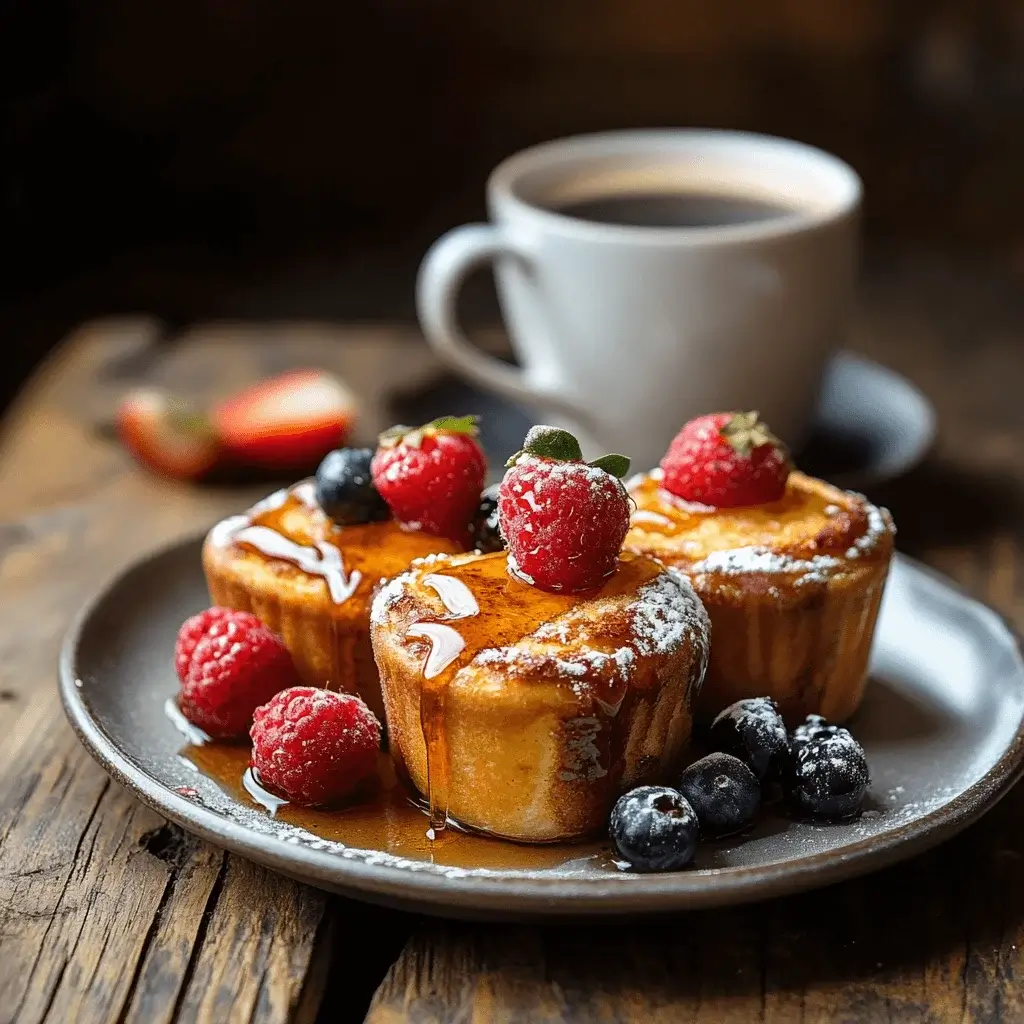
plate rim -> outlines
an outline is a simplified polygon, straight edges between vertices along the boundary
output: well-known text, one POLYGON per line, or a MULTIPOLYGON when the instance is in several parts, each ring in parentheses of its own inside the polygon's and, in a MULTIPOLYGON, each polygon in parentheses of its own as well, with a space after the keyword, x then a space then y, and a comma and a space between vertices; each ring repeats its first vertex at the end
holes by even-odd
MULTIPOLYGON (((820 887, 873 872, 931 848, 967 828, 1003 798, 1024 774, 1024 713, 997 762, 963 792, 920 817, 881 834, 866 837, 845 846, 772 863, 659 874, 626 874, 589 879, 558 877, 451 875, 363 861, 281 840, 254 830, 170 790, 127 756, 94 719, 76 682, 76 658, 89 622, 111 595, 135 574, 190 547, 200 548, 205 532, 179 538, 137 558, 111 576, 75 614, 61 644, 58 669, 59 690, 66 717, 86 750, 111 777, 160 815, 217 846, 324 889, 367 900, 414 907, 417 911, 450 917, 471 914, 535 917, 660 913, 752 902, 820 887)), ((915 559, 897 552, 895 559, 910 571, 927 577, 991 616, 1006 632, 1024 680, 1024 640, 1006 616, 974 597, 954 581, 915 559)))

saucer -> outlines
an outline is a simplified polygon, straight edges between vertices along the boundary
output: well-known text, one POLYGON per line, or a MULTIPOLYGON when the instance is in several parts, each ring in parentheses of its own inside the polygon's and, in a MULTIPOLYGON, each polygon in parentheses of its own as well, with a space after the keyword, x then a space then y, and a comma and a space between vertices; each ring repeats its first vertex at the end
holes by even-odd
POLYGON ((437 844, 425 840, 426 818, 406 801, 387 817, 374 818, 375 843, 338 842, 337 835, 361 813, 360 808, 289 819, 289 809, 268 812, 243 790, 245 748, 233 747, 232 775, 204 774, 202 751, 188 745, 166 708, 177 689, 172 656, 179 624, 209 603, 200 561, 200 537, 142 559, 112 583, 80 615, 66 638, 60 661, 60 689, 66 713, 86 748, 113 777, 161 814, 202 838, 313 885, 365 900, 442 916, 516 919, 667 912, 752 901, 822 886, 884 867, 943 841, 965 828, 1005 795, 1024 767, 1024 662, 1017 639, 1000 617, 943 578, 905 557, 896 556, 881 609, 866 697, 850 728, 866 749, 872 780, 864 812, 857 820, 830 825, 792 821, 768 807, 749 834, 701 844, 693 866, 681 872, 643 875, 620 869, 606 839, 570 845, 524 846, 482 836, 445 835, 437 844))
MULTIPOLYGON (((845 488, 863 490, 907 472, 923 458, 934 440, 936 428, 935 411, 922 393, 901 375, 852 352, 840 352, 832 359, 823 379, 816 416, 806 443, 794 455, 801 470, 845 488)), ((534 421, 533 414, 522 407, 477 388, 453 376, 443 376, 422 389, 394 400, 391 412, 395 422, 422 423, 454 411, 468 410, 482 415, 482 442, 492 467, 502 467, 509 456, 520 448, 524 435, 534 421)))

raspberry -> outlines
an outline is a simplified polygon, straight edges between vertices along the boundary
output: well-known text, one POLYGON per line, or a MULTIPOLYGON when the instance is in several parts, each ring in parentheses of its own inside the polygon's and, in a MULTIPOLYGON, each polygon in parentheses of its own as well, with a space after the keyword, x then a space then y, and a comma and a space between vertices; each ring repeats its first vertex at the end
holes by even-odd
POLYGON ((630 502, 618 477, 628 471, 628 459, 613 455, 584 464, 577 440, 566 432, 541 425, 530 429, 522 451, 513 457, 498 492, 498 515, 501 533, 507 541, 510 567, 528 582, 544 590, 570 593, 595 589, 616 570, 620 549, 629 525, 630 502))
POLYGON ((479 505, 486 472, 486 459, 477 439, 476 416, 445 417, 419 428, 396 427, 382 435, 371 466, 373 483, 397 519, 408 524, 414 524, 429 533, 468 543, 470 524, 479 505))
POLYGON ((374 772, 381 738, 381 725, 360 698, 352 695, 308 687, 297 686, 280 692, 265 705, 256 709, 250 734, 253 742, 251 763, 263 785, 301 806, 322 806, 336 804, 352 793, 358 783, 374 772))
POLYGON ((222 607, 211 607, 186 620, 180 628, 175 649, 175 668, 179 680, 183 682, 187 679, 193 654, 198 643, 214 629, 222 630, 228 621, 235 621, 248 625, 259 625, 259 620, 250 613, 222 607))
POLYGON ((786 449, 754 412, 744 413, 717 413, 699 417, 687 423, 673 441, 661 463, 663 488, 688 501, 723 508, 757 505, 777 501, 783 496, 791 466, 786 449))
POLYGON ((209 634, 200 639, 194 650, 188 674, 181 687, 180 706, 185 717, 213 737, 243 736, 251 723, 254 710, 280 691, 296 683, 298 679, 291 657, 280 638, 260 624, 252 615, 230 616, 214 623, 209 634))

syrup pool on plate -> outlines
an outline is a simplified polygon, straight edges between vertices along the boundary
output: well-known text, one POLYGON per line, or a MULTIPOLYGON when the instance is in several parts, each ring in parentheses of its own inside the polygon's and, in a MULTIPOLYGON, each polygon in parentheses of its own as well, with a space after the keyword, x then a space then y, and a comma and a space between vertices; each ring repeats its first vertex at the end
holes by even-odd
POLYGON ((377 773, 364 786, 354 802, 337 810, 302 809, 267 792, 249 772, 250 748, 247 743, 210 742, 186 745, 178 755, 202 775, 215 782, 226 795, 250 813, 264 814, 285 828, 295 827, 317 838, 355 850, 380 851, 393 857, 465 870, 542 871, 582 863, 595 870, 615 870, 607 841, 552 845, 522 845, 449 827, 432 841, 426 834, 427 817, 423 809, 415 804, 398 778, 391 757, 383 751, 379 756, 377 773))

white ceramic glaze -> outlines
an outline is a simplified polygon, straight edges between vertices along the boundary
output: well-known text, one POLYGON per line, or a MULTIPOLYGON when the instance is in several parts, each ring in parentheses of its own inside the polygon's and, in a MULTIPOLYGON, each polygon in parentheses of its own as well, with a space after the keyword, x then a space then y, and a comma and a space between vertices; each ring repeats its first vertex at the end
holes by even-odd
POLYGON ((788 443, 798 445, 808 427, 823 368, 841 338, 855 279, 861 183, 852 169, 834 157, 802 144, 759 135, 725 131, 669 130, 619 132, 571 138, 534 147, 508 159, 490 175, 487 192, 491 223, 460 226, 437 241, 422 261, 417 292, 419 319, 428 340, 450 366, 478 384, 535 409, 549 421, 577 432, 588 458, 613 450, 630 455, 639 470, 654 466, 685 419, 715 409, 756 408, 788 443), (685 190, 746 196, 792 207, 792 216, 716 227, 638 227, 582 221, 556 212, 552 207, 599 196, 685 190), (459 330, 455 306, 462 282, 471 269, 493 263, 502 309, 519 368, 493 359, 472 346, 459 330))

